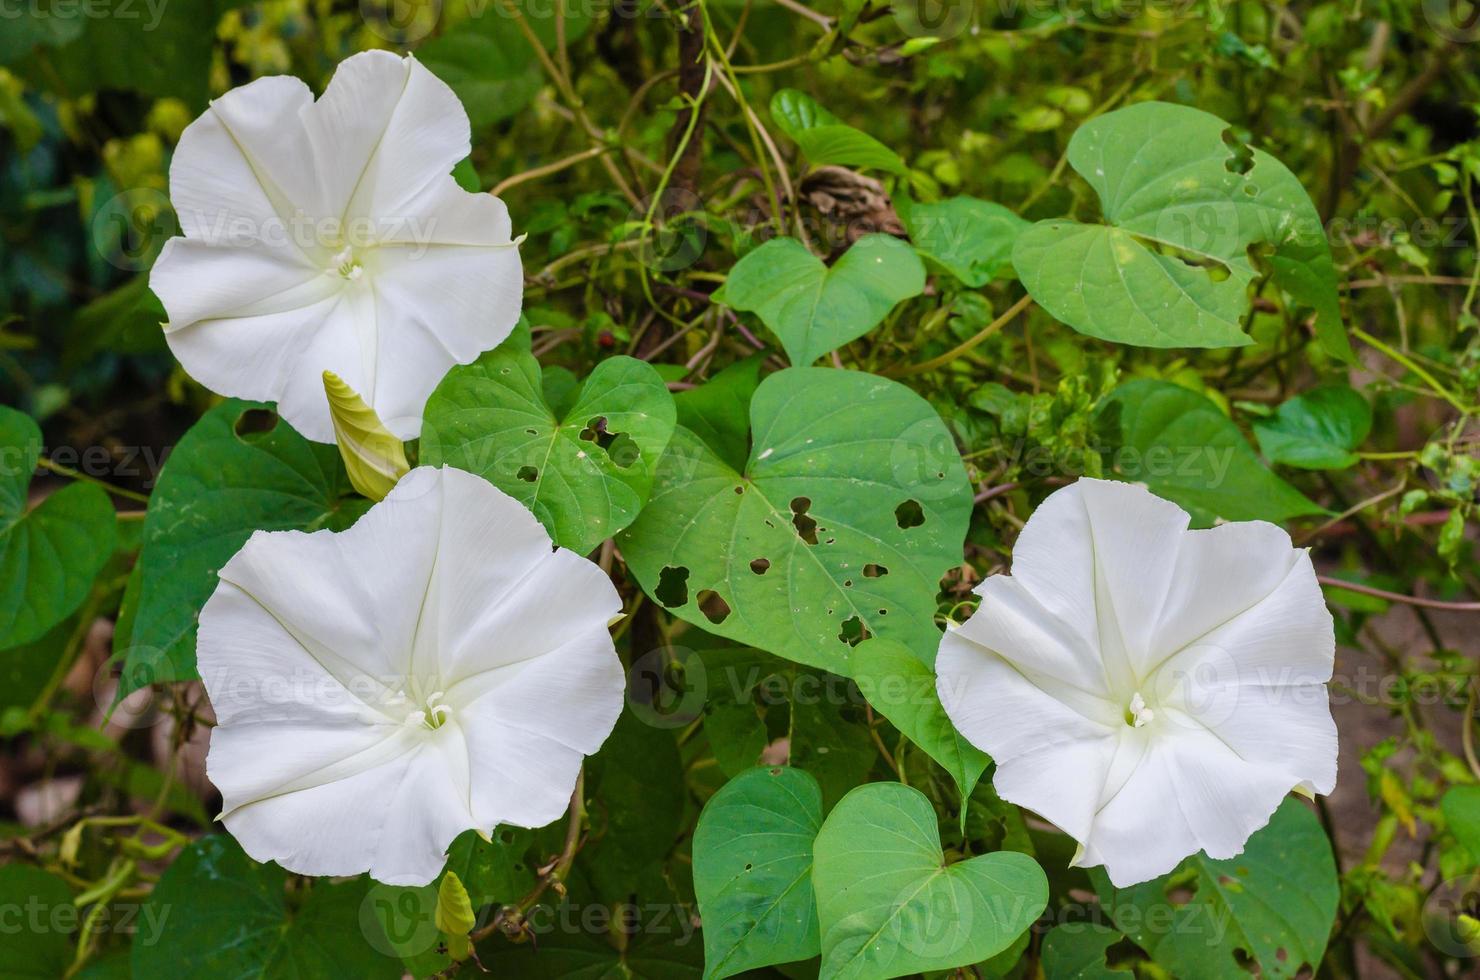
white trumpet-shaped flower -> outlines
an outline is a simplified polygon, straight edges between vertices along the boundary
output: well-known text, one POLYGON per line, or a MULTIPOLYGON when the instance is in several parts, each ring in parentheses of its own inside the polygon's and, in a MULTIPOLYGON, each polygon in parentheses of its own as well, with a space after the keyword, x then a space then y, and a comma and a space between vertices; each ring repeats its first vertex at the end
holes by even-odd
POLYGON ((166 338, 177 359, 196 381, 223 395, 276 402, 283 417, 311 440, 334 441, 321 378, 331 370, 364 398, 399 438, 416 438, 426 397, 453 364, 469 362, 507 337, 521 312, 522 272, 505 205, 492 195, 466 193, 450 172, 470 152, 470 121, 453 91, 415 60, 373 50, 344 60, 318 102, 303 82, 289 76, 265 77, 225 94, 184 131, 170 167, 170 194, 184 236, 169 240, 153 268, 150 284, 167 311, 166 338))
POLYGON ((392 884, 426 884, 440 871, 448 845, 463 830, 491 831, 496 824, 542 827, 566 810, 583 757, 596 751, 611 731, 623 704, 624 674, 607 627, 622 608, 616 590, 599 567, 571 551, 552 548, 550 537, 527 509, 480 478, 454 469, 416 468, 354 525, 344 532, 257 532, 220 572, 220 583, 200 615, 198 665, 216 715, 207 762, 207 774, 223 796, 223 822, 250 856, 308 875, 349 875, 364 872, 392 884))
POLYGON ((1214 858, 1235 857, 1291 790, 1325 794, 1335 786, 1337 741, 1326 684, 1333 670, 1334 630, 1308 555, 1277 526, 1255 521, 1190 531, 1188 514, 1137 485, 1083 479, 1049 496, 1027 522, 1014 548, 1012 574, 989 577, 977 590, 983 601, 973 616, 943 637, 937 662, 939 694, 956 728, 996 761, 994 784, 1001 797, 1039 813, 1081 843, 1076 864, 1105 867, 1111 882, 1121 887, 1158 877, 1201 849, 1214 858))

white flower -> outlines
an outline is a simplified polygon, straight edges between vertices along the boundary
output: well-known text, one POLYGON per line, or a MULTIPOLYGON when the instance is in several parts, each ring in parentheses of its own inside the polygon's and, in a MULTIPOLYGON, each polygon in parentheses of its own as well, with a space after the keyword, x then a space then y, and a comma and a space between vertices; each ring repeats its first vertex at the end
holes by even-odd
POLYGON ((1307 552, 1293 549, 1285 531, 1265 522, 1230 523, 1206 530, 1188 530, 1188 514, 1136 485, 1082 479, 1048 497, 1027 522, 1014 548, 1012 575, 990 577, 977 589, 982 605, 972 617, 943 637, 937 662, 938 689, 949 716, 966 738, 995 758, 994 787, 1003 798, 1039 813, 1081 842, 1075 864, 1104 867, 1117 888, 1158 877, 1201 848, 1212 858, 1234 857, 1292 789, 1329 794, 1335 784, 1337 739, 1326 686, 1333 669, 1334 631, 1307 552))
POLYGON ((206 771, 223 796, 223 821, 249 855, 307 875, 351 875, 366 871, 383 883, 422 884, 436 877, 450 841, 467 828, 488 832, 497 824, 542 827, 565 812, 582 760, 601 746, 622 710, 624 677, 608 628, 622 602, 599 567, 573 552, 556 548, 530 511, 480 478, 457 470, 422 467, 409 474, 346 532, 257 532, 220 572, 220 583, 201 613, 197 662, 218 721, 212 733, 206 771))
POLYGON ((334 441, 321 373, 332 370, 372 406, 392 432, 404 439, 417 437, 427 396, 454 363, 468 363, 507 337, 519 315, 522 296, 521 266, 505 206, 495 196, 462 191, 449 172, 470 151, 470 121, 453 91, 415 60, 373 50, 346 59, 317 103, 302 80, 285 76, 261 78, 224 95, 184 131, 170 169, 171 198, 185 237, 169 240, 153 268, 150 284, 168 312, 167 340, 177 358, 194 379, 222 395, 277 402, 280 413, 302 434, 321 443, 334 441))

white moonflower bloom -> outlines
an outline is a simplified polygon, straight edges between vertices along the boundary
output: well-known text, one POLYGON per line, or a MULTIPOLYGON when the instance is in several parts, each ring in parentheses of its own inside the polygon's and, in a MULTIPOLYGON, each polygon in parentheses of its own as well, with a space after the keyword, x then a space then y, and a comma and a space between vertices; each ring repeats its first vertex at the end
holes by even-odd
POLYGON ((1187 513, 1136 485, 1084 479, 1048 497, 1028 520, 1014 548, 1012 574, 989 577, 977 590, 983 602, 973 616, 943 637, 936 666, 941 700, 959 731, 996 761, 994 784, 1001 797, 1039 813, 1080 842, 1076 865, 1103 867, 1118 888, 1155 878, 1200 849, 1216 859, 1235 857, 1291 790, 1328 794, 1336 781, 1337 738, 1326 685, 1333 671, 1334 630, 1307 551, 1294 549, 1286 532, 1269 523, 1243 522, 1190 531, 1187 513))
POLYGON ((584 756, 594 753, 610 733, 623 705, 624 673, 607 626, 622 609, 616 589, 599 567, 571 551, 556 548, 531 512, 484 480, 458 469, 416 468, 352 527, 342 532, 257 532, 227 564, 200 618, 197 662, 219 724, 212 731, 206 771, 223 796, 223 822, 249 855, 309 875, 370 875, 391 884, 424 884, 439 874, 448 844, 466 828, 488 833, 498 824, 541 827, 565 812, 584 756))
POLYGON ((224 95, 184 131, 170 166, 170 192, 184 236, 169 240, 155 264, 149 283, 167 310, 166 336, 171 349, 190 376, 220 395, 277 402, 280 413, 306 437, 324 443, 334 439, 321 376, 331 370, 366 400, 395 435, 406 440, 418 436, 425 399, 453 364, 469 362, 507 337, 521 312, 523 273, 505 205, 492 195, 465 193, 450 174, 470 150, 469 118, 453 91, 414 59, 371 50, 343 61, 318 102, 303 82, 290 76, 263 77, 224 95))

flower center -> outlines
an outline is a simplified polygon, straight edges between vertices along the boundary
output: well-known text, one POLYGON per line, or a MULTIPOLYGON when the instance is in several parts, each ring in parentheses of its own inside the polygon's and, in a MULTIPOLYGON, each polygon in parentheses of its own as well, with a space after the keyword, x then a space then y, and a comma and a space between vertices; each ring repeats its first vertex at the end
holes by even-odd
POLYGON ((346 247, 335 255, 331 261, 333 269, 339 276, 348 281, 358 280, 364 274, 364 269, 355 254, 352 248, 346 247))
POLYGON ((419 726, 429 730, 436 730, 443 726, 453 713, 453 707, 439 700, 446 694, 442 691, 436 691, 429 696, 424 707, 409 712, 403 721, 404 725, 419 726))
POLYGON ((1137 691, 1133 695, 1125 711, 1124 718, 1127 725, 1136 728, 1140 728, 1153 721, 1155 717, 1155 713, 1146 703, 1141 693, 1137 691))

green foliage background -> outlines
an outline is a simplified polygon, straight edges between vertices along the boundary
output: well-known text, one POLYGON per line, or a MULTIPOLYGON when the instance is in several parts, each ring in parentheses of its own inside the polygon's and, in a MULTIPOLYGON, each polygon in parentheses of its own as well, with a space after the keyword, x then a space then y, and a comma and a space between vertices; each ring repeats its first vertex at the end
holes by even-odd
POLYGON ((0 630, 1 914, 41 915, 0 931, 0 976, 423 976, 478 972, 460 949, 470 908, 478 963, 500 976, 684 978, 706 976, 1242 976, 1460 976, 1479 955, 1480 767, 1474 745, 1480 580, 1475 554, 1480 401, 1476 185, 1480 180, 1480 21, 1468 0, 1000 0, 996 3, 760 0, 268 0, 0 0, 0 630), (502 196, 524 241, 526 328, 474 365, 453 370, 431 400, 419 459, 475 470, 529 504, 560 542, 601 560, 628 601, 617 644, 634 682, 618 731, 586 768, 571 816, 547 828, 459 838, 442 882, 420 889, 302 879, 253 862, 210 824, 214 795, 199 773, 210 717, 194 672, 194 618, 220 565, 254 528, 345 528, 364 510, 331 447, 312 446, 260 406, 218 399, 188 379, 166 351, 146 273, 170 234, 167 167, 182 129, 216 95, 258 76, 291 72, 320 92, 341 59, 374 47, 413 52, 461 96, 474 127, 460 182, 502 196), (1313 807, 1291 800, 1232 863, 1194 857, 1165 879, 1120 891, 1069 864, 1074 842, 995 797, 987 761, 930 704, 904 709, 874 694, 892 677, 929 692, 934 629, 970 614, 973 584, 1009 565, 1013 538, 1042 496, 1082 474, 1143 481, 1208 524, 1220 519, 1273 519, 1315 552, 1341 642, 1334 693, 1344 746, 1338 795, 1313 807), (1026 907, 975 906, 961 884, 990 876, 1026 907), (917 904, 842 887, 881 867, 917 904), (908 835, 911 852, 881 865, 870 834, 908 835), (726 505, 693 539, 670 533, 714 498, 726 505), (68 789, 37 818, 29 791, 51 780, 68 789), (572 462, 586 444, 602 449, 595 471, 572 462), (789 586, 814 604, 776 602, 789 586))

